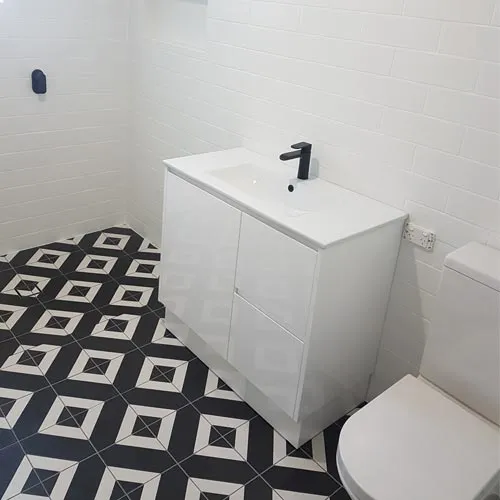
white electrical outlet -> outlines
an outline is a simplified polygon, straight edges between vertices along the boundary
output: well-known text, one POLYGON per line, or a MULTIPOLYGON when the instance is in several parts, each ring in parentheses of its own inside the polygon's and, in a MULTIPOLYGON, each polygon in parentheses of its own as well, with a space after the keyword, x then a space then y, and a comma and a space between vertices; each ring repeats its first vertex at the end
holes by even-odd
POLYGON ((436 234, 432 231, 422 227, 410 222, 407 222, 404 229, 403 238, 404 239, 411 242, 416 245, 421 247, 430 252, 433 250, 436 239, 436 234))

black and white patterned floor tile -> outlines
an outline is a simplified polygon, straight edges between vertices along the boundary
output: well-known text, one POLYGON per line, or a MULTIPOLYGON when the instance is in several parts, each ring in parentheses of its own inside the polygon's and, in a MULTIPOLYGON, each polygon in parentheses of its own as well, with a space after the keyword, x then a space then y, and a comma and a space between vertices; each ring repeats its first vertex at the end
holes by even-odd
POLYGON ((192 353, 165 328, 163 307, 158 300, 160 250, 125 225, 121 225, 0 257, 0 499, 111 500, 223 500, 347 500, 336 470, 335 453, 343 418, 297 450, 291 446, 192 353))

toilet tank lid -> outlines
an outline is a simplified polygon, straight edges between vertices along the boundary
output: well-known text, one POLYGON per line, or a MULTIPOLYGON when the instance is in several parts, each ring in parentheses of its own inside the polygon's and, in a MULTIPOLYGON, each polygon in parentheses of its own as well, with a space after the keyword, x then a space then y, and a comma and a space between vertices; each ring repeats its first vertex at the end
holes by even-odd
POLYGON ((455 251, 451 252, 445 259, 445 267, 452 269, 500 292, 500 250, 475 242, 471 242, 455 251))

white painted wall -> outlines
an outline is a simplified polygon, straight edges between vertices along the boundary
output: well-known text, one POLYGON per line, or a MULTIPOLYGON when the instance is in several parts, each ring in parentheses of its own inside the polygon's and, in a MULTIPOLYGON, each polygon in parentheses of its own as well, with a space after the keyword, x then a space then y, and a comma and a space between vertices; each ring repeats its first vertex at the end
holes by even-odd
POLYGON ((129 20, 129 0, 6 0, 0 4, 0 254, 18 249, 25 248, 110 225, 124 217, 124 202, 121 187, 125 167, 129 112, 128 26, 129 20), (34 68, 41 68, 48 76, 48 95, 37 97, 31 90, 30 74, 34 68))
POLYGON ((432 255, 404 243, 400 256, 377 367, 369 397, 373 397, 406 373, 417 373, 426 338, 445 254, 472 239, 500 246, 500 1, 490 0, 208 0, 137 0, 134 32, 137 64, 136 155, 131 177, 128 209, 132 225, 156 242, 160 242, 163 168, 160 159, 244 145, 274 157, 298 140, 312 141, 323 178, 405 210, 415 222, 437 231, 439 240, 432 255))

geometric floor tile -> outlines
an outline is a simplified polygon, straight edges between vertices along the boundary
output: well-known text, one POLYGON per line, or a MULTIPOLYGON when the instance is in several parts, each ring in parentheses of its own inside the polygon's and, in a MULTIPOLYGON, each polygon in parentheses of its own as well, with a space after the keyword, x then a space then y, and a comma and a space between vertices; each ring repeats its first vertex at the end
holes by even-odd
POLYGON ((90 254, 85 256, 77 267, 76 271, 93 274, 109 274, 113 268, 118 259, 115 257, 110 256, 94 255, 90 254))
POLYGON ((104 473, 97 493, 96 498, 101 499, 107 499, 118 498, 116 491, 117 486, 123 491, 121 484, 133 484, 135 488, 141 487, 141 498, 148 499, 155 499, 157 494, 160 480, 160 475, 156 473, 131 469, 115 467, 108 467, 104 473))
MULTIPOLYGON (((258 477, 239 489, 232 493, 229 497, 230 500, 245 500, 249 499, 270 500, 285 500, 281 496, 268 485, 261 477, 258 477)), ((217 490, 218 485, 209 483, 204 486, 202 481, 198 479, 198 484, 204 487, 204 492, 207 498, 211 498, 208 489, 217 490)), ((289 497, 289 500, 315 500, 310 498, 302 497, 296 496, 298 497, 289 497)))
POLYGON ((296 450, 165 327, 163 304, 158 301, 160 250, 125 225, 121 225, 0 257, 0 499, 17 495, 17 500, 120 500, 349 500, 339 480, 335 457, 341 427, 348 415, 296 450))
POLYGON ((60 347, 56 346, 41 345, 37 346, 27 345, 20 345, 14 354, 11 355, 4 363, 1 368, 4 371, 34 375, 45 375, 58 354, 60 347))
POLYGON ((17 441, 15 433, 11 429, 5 428, 0 427, 0 450, 12 446, 12 445, 17 443, 17 441))
POLYGON ((5 293, 13 288, 11 284, 13 279, 17 275, 16 271, 9 266, 9 264, 5 264, 0 261, 0 294, 5 293), (4 266, 8 266, 6 270, 4 266))
POLYGON ((26 265, 31 266, 37 267, 55 269, 53 268, 59 269, 71 253, 51 249, 39 248, 27 262, 26 265))
MULTIPOLYGON (((175 345, 156 343, 150 343, 141 347, 141 351, 146 355, 150 357, 186 361, 197 360, 196 356, 188 349, 183 344, 175 345)), ((149 315, 143 316, 143 318, 155 317, 154 312, 149 315)))
POLYGON ((149 301, 153 292, 153 289, 148 287, 124 284, 126 285, 120 285, 116 291, 110 302, 111 305, 116 306, 123 306, 140 308, 148 304, 149 301))
POLYGON ((140 448, 157 449, 161 450, 165 449, 162 443, 169 443, 173 425, 173 420, 166 417, 164 409, 157 408, 141 407, 134 405, 130 405, 127 409, 119 430, 116 440, 120 445, 128 446, 132 446, 140 448))
POLYGON ((10 331, 5 328, 0 327, 0 343, 4 342, 5 341, 13 340, 13 335, 10 331))
POLYGON ((145 447, 127 446, 119 442, 100 451, 99 454, 108 468, 113 471, 115 476, 122 481, 128 480, 135 483, 143 484, 154 478, 155 476, 164 472, 174 466, 175 462, 166 450, 153 447, 145 447))
POLYGON ((77 380, 105 384, 112 384, 120 367, 123 358, 114 352, 109 352, 98 350, 82 349, 69 374, 68 377, 77 380), (86 370, 91 363, 96 364, 99 369, 90 370, 86 370))
MULTIPOLYGON (((302 493, 294 491, 277 490, 273 490, 278 497, 282 500, 327 500, 338 497, 332 496, 326 497, 322 494, 319 495, 307 493, 302 493)), ((347 496, 347 500, 351 500, 351 498, 347 496)))
POLYGON ((66 283, 56 296, 56 300, 78 302, 86 303, 91 302, 97 294, 101 285, 100 283, 92 281, 68 280, 66 283))
POLYGON ((60 336, 66 336, 70 335, 71 331, 67 331, 65 327, 69 326, 70 330, 72 326, 70 323, 72 319, 78 321, 77 319, 70 317, 76 314, 75 313, 67 312, 62 312, 55 316, 50 311, 46 310, 45 311, 37 322, 32 328, 32 331, 40 334, 44 334, 60 336))
POLYGON ((28 404, 33 393, 29 391, 19 390, 0 387, 0 429, 8 429, 14 427, 28 404))
POLYGON ((212 498, 232 498, 240 498, 244 499, 244 496, 237 495, 237 493, 242 491, 243 485, 236 483, 198 478, 191 478, 191 480, 196 487, 203 493, 205 497, 212 498))
POLYGON ((88 400, 66 396, 60 396, 55 400, 40 427, 39 432, 43 434, 86 440, 92 433, 99 417, 102 407, 100 401, 88 400))
POLYGON ((67 492, 64 496, 59 493, 54 491, 51 484, 47 485, 48 481, 43 483, 52 500, 117 500, 123 498, 123 500, 128 500, 125 491, 116 483, 113 488, 108 489, 109 480, 114 483, 111 473, 106 467, 99 455, 94 455, 72 467, 73 471, 72 481, 67 492))
POLYGON ((117 234, 113 233, 103 232, 96 241, 92 247, 105 249, 124 250, 131 236, 117 234))
POLYGON ((17 401, 25 406, 22 411, 17 414, 9 413, 6 418, 18 440, 22 441, 26 438, 31 436, 37 433, 44 428, 43 422, 54 403, 57 399, 57 395, 52 388, 49 386, 41 390, 33 391, 21 391, 29 394, 17 401))
POLYGON ((226 495, 230 495, 257 477, 258 475, 247 462, 222 458, 216 458, 195 454, 181 462, 181 466, 194 483, 201 491, 219 495, 211 498, 226 498, 226 495))
POLYGON ((0 303, 0 327, 4 327, 8 329, 12 329, 16 324, 23 314, 26 311, 27 307, 0 303))
MULTIPOLYGON (((36 433, 20 441, 22 447, 26 454, 52 459, 79 462, 88 458, 96 453, 96 451, 88 440, 58 435, 55 433, 36 432, 36 433)), ((63 420, 59 425, 66 425, 70 426, 71 420, 63 420)), ((44 479, 48 479, 49 475, 47 473, 44 479)))
POLYGON ((230 400, 241 401, 238 395, 233 391, 218 377, 210 370, 208 374, 206 382, 204 395, 208 397, 222 399, 226 399, 230 400))
POLYGON ((213 415, 222 416, 249 421, 257 417, 257 414, 247 403, 240 399, 234 399, 211 397, 212 392, 206 396, 200 397, 191 403, 204 415, 213 415))
POLYGON ((159 391, 178 392, 182 392, 188 364, 184 361, 176 359, 167 359, 147 356, 144 360, 141 370, 137 379, 136 387, 141 387, 147 389, 151 389, 159 391))
MULTIPOLYGON (((183 346, 169 343, 154 343, 141 347, 141 351, 147 356, 142 360, 134 386, 148 388, 152 390, 179 392, 190 401, 195 401, 204 395, 204 388, 208 370, 207 366, 194 356, 192 352, 183 346)), ((142 323, 140 323, 137 330, 139 336, 142 323)), ((147 316, 155 317, 151 314, 147 316)))
MULTIPOLYGON (((49 316, 44 314, 46 310, 45 306, 38 302, 38 298, 26 297, 13 299, 20 302, 22 306, 12 306, 18 309, 14 314, 10 313, 6 310, 7 314, 12 314, 10 318, 11 325, 10 329, 13 335, 18 338, 27 333, 34 332, 36 328, 44 327, 49 320, 49 316), (37 323, 43 315, 44 318, 40 324, 37 323)), ((2 309, 7 309, 12 304, 1 304, 3 299, 0 295, 0 319, 2 315, 2 309)), ((1 323, 0 328, 2 328, 1 323)))
POLYGON ((340 435, 341 428, 338 424, 333 424, 321 433, 303 446, 306 452, 326 471, 340 483, 340 478, 338 473, 336 459, 336 452, 340 435))
POLYGON ((245 426, 241 420, 224 417, 210 416, 205 416, 205 418, 201 419, 196 440, 195 449, 197 454, 217 458, 225 458, 231 460, 247 461, 249 431, 248 426, 245 426), (225 439, 217 439, 218 434, 224 435, 225 439))
POLYGON ((302 470, 308 470, 320 472, 326 469, 326 453, 324 436, 322 432, 314 438, 308 443, 302 446, 300 450, 294 450, 290 444, 276 432, 274 432, 274 439, 273 456, 275 465, 278 461, 280 466, 290 468, 302 470))
POLYGON ((132 340, 141 316, 127 314, 122 314, 117 316, 104 316, 98 324, 94 328, 91 334, 92 336, 105 338, 127 340, 132 340))
POLYGON ((44 333, 63 336, 72 334, 82 318, 82 314, 77 312, 58 310, 53 310, 47 309, 32 330, 33 331, 39 333, 44 333))
POLYGON ((2 499, 10 499, 35 486, 40 482, 29 460, 28 456, 25 455, 11 477, 9 482, 5 484, 2 499))
MULTIPOLYGON (((178 463, 191 456, 220 438, 220 435, 216 431, 210 432, 210 424, 191 406, 189 405, 172 412, 158 421, 155 415, 150 416, 146 415, 140 415, 141 421, 147 424, 152 436, 154 436, 178 463)), ((142 409, 141 413, 148 413, 146 409, 142 409)))
POLYGON ((65 239, 59 240, 53 245, 58 244, 62 244, 66 245, 70 247, 77 247, 78 249, 78 244, 79 244, 83 236, 84 235, 77 235, 65 239))
POLYGON ((21 297, 37 297, 49 282, 49 278, 45 277, 23 274, 16 274, 8 284, 0 292, 10 295, 21 297))
POLYGON ((24 469, 25 455, 24 451, 19 444, 14 444, 0 450, 0 498, 10 499, 15 494, 20 493, 26 489, 39 483, 38 479, 26 486, 26 480, 23 481, 20 474, 16 480, 14 480, 17 471, 22 463, 24 469))
POLYGON ((157 254, 158 255, 160 254, 160 250, 150 242, 146 239, 144 239, 140 246, 138 250, 138 252, 145 253, 157 254))
POLYGON ((181 346, 182 344, 174 335, 170 333, 170 332, 160 321, 158 324, 153 336, 152 341, 154 343, 166 345, 174 345, 181 346))
MULTIPOLYGON (((10 498, 24 491, 25 486, 31 475, 34 473, 39 477, 40 471, 50 471, 52 476, 55 476, 52 487, 52 498, 64 498, 67 492, 72 479, 76 470, 73 466, 77 465, 77 462, 32 455, 26 455, 23 459, 2 498, 10 498)), ((33 497, 29 493, 25 493, 27 498, 33 497)))
POLYGON ((126 276, 136 277, 143 278, 159 278, 159 269, 160 265, 158 261, 153 260, 141 259, 134 259, 126 272, 126 276))
MULTIPOLYGON (((147 312, 144 314, 137 314, 136 310, 134 314, 121 314, 113 316, 115 319, 122 320, 126 317, 128 319, 129 331, 133 344, 140 348, 144 347, 153 342, 155 335, 159 341, 162 337, 162 329, 160 326, 160 318, 153 312, 147 312), (134 330, 132 333, 132 327, 134 330)), ((183 348, 183 344, 172 336, 169 340, 172 342, 165 342, 164 345, 175 345, 183 348)))
POLYGON ((321 471, 315 471, 296 469, 281 466, 280 462, 263 473, 262 476, 267 483, 282 496, 286 499, 299 498, 304 498, 308 500, 318 500, 327 498, 339 489, 340 484, 327 474, 321 471))
POLYGON ((246 459, 260 474, 274 465, 292 470, 303 471, 310 471, 323 473, 327 470, 326 459, 327 448, 331 445, 336 452, 336 443, 325 442, 325 435, 321 433, 297 450, 279 434, 263 419, 259 416, 244 424, 241 429, 245 429, 248 436, 248 449, 246 459))
POLYGON ((109 255, 132 254, 136 252, 145 240, 125 224, 121 224, 102 230, 92 232, 82 236, 79 243, 79 247, 88 253, 96 253, 109 255))
MULTIPOLYGON (((117 442, 120 428, 123 424, 123 419, 127 412, 128 403, 119 395, 112 398, 102 401, 86 397, 70 398, 64 398, 66 407, 65 414, 71 414, 73 418, 73 427, 81 431, 81 439, 87 439, 98 452, 107 448, 117 442)), ((146 426, 139 420, 136 427, 129 434, 120 436, 120 439, 138 431, 146 426)), ((65 421, 64 425, 68 425, 65 421)))
POLYGON ((153 485, 147 483, 135 490, 128 491, 130 499, 152 498, 174 500, 207 500, 208 497, 203 496, 201 492, 185 473, 179 465, 171 468, 149 482, 153 485), (153 493, 156 488, 157 492, 156 495, 150 497, 153 493))

